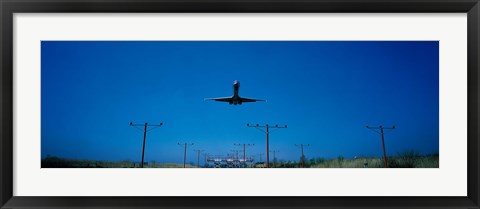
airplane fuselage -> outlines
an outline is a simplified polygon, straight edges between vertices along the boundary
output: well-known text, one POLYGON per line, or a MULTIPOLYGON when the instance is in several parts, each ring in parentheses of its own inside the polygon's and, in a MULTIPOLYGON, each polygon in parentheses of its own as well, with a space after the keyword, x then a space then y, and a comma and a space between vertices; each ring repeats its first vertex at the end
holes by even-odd
POLYGON ((240 83, 238 81, 234 81, 233 88, 233 94, 232 99, 233 99, 231 103, 231 104, 238 105, 236 104, 240 104, 242 103, 240 97, 239 98, 239 93, 240 83))

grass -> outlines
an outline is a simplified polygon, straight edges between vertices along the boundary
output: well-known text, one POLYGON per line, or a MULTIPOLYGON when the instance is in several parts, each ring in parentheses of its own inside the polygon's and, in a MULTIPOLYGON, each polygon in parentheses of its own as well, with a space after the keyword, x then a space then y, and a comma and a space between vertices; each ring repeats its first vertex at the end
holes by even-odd
MULTIPOLYGON (((68 159, 56 157, 47 156, 46 158, 42 159, 41 164, 41 168, 140 168, 142 163, 137 162, 133 162, 125 160, 123 161, 106 161, 88 160, 84 160, 68 159)), ((157 163, 153 161, 144 163, 144 168, 183 168, 183 164, 169 163, 157 163)), ((194 168, 197 167, 191 164, 186 164, 185 167, 188 168, 194 168)))
MULTIPOLYGON (((408 151, 403 153, 399 153, 398 155, 387 158, 387 162, 388 168, 439 168, 439 154, 427 155, 422 156, 416 152, 412 151, 408 151)), ((328 160, 321 159, 319 160, 311 160, 307 166, 313 168, 375 168, 384 168, 384 162, 383 158, 365 157, 358 158, 354 159, 346 159, 339 157, 339 158, 328 160)))
MULTIPOLYGON (((41 161, 42 168, 140 168, 141 166, 139 162, 123 161, 108 161, 86 160, 77 160, 48 156, 41 161)), ((377 157, 363 157, 352 159, 346 159, 340 156, 334 159, 315 158, 305 161, 305 168, 384 168, 384 162, 383 158, 377 157)), ((421 155, 417 152, 413 151, 406 151, 387 158, 387 164, 389 168, 439 168, 439 154, 425 155, 421 155)), ((159 163, 152 161, 143 163, 145 168, 183 168, 183 164, 171 163, 159 163)), ((298 168, 302 167, 300 161, 280 161, 276 163, 278 168, 298 168)), ((265 163, 257 163, 247 166, 251 168, 258 168, 265 167, 265 163)), ((196 165, 190 164, 186 164, 186 168, 196 168, 196 165)), ((270 162, 269 166, 273 167, 274 163, 270 162)))

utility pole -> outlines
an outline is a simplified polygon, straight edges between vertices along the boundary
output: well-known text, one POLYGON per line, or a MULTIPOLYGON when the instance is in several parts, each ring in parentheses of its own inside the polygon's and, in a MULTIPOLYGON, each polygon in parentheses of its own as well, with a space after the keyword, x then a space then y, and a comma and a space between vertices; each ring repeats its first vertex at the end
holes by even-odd
MULTIPOLYGON (((144 166, 144 155, 146 139, 147 132, 159 127, 163 125, 163 123, 155 124, 151 124, 149 125, 148 123, 140 124, 133 124, 131 121, 129 125, 132 126, 136 127, 137 126, 144 126, 143 132, 144 134, 144 136, 142 150, 141 168, 145 167, 144 166), (157 126, 149 130, 147 130, 148 126, 157 126)), ((140 130, 142 129, 136 128, 140 130)))
POLYGON ((273 156, 274 158, 273 157, 274 163, 274 168, 276 168, 276 154, 277 152, 278 154, 279 150, 273 150, 269 152, 273 152, 273 156))
POLYGON ((266 167, 269 168, 269 128, 287 128, 287 125, 281 126, 277 125, 273 126, 269 126, 267 123, 265 126, 259 126, 259 124, 253 125, 251 125, 247 123, 247 127, 252 127, 256 128, 266 133, 266 167), (263 131, 264 130, 259 128, 265 128, 265 131, 263 131))
POLYGON ((207 157, 208 153, 203 153, 204 155, 204 167, 208 167, 206 166, 207 164, 207 157))
POLYGON ((181 143, 183 144, 179 143, 177 144, 183 146, 184 146, 184 169, 186 166, 186 152, 187 146, 191 146, 195 144, 193 143, 188 144, 186 143, 181 143))
POLYGON ((234 153, 231 154, 233 155, 232 158, 234 158, 234 164, 238 164, 239 165, 234 165, 240 167, 240 163, 239 159, 238 154, 241 150, 230 150, 234 153))
POLYGON ((246 166, 246 146, 254 146, 254 144, 234 144, 234 146, 243 146, 243 161, 244 159, 243 164, 244 169, 246 166))
POLYGON ((304 148, 304 146, 307 147, 311 146, 308 144, 301 144, 299 145, 295 144, 296 145, 294 146, 301 147, 301 156, 302 164, 302 168, 304 168, 305 164, 304 148))
POLYGON ((368 125, 366 125, 366 128, 370 129, 381 135, 382 143, 383 152, 384 158, 384 167, 386 168, 388 167, 386 153, 384 138, 384 129, 391 129, 391 130, 395 129, 395 125, 394 125, 391 127, 384 127, 381 125, 377 127, 371 127, 368 125), (377 128, 378 130, 379 128, 380 132, 376 131, 377 128))
POLYGON ((264 153, 260 153, 256 155, 260 156, 259 157, 259 162, 262 162, 262 157, 264 153))
POLYGON ((199 164, 200 158, 200 153, 204 151, 205 150, 194 150, 194 152, 197 152, 197 168, 200 168, 199 164))

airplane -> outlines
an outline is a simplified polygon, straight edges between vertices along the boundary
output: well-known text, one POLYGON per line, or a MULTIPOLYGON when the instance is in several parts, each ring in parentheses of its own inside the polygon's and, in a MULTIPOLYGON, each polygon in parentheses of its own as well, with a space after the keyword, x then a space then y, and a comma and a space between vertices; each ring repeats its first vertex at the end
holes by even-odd
POLYGON ((240 82, 236 80, 233 83, 233 96, 229 97, 210 98, 206 98, 205 100, 212 100, 222 102, 227 102, 230 104, 236 105, 238 104, 240 105, 245 102, 250 102, 265 101, 266 103, 266 100, 255 99, 247 98, 243 98, 238 95, 239 90, 240 86, 240 82))

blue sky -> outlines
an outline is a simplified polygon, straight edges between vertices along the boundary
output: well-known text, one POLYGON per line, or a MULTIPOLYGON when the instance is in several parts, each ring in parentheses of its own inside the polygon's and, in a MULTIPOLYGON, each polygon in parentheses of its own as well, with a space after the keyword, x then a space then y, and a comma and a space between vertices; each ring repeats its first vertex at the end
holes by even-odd
POLYGON ((246 127, 247 123, 255 124, 288 125, 286 129, 272 129, 270 136, 270 150, 279 150, 277 157, 284 160, 299 160, 301 150, 293 144, 311 144, 305 150, 306 158, 319 157, 330 158, 341 156, 348 158, 355 156, 382 156, 381 138, 379 134, 365 128, 366 124, 387 126, 396 125, 396 129, 385 134, 387 154, 392 155, 408 150, 415 150, 425 154, 439 152, 439 50, 437 41, 392 41, 388 42, 322 41, 42 41, 41 54, 41 149, 42 157, 49 155, 75 159, 124 160, 140 161, 143 137, 143 132, 129 126, 129 122, 157 124, 163 122, 163 126, 148 132, 144 161, 169 162, 183 163, 183 148, 176 143, 194 143, 187 151, 187 162, 197 162, 193 149, 200 149, 215 155, 225 155, 236 149, 235 143, 256 144, 247 148, 247 156, 261 153, 265 154, 265 134, 254 128, 246 127), (267 102, 247 103, 236 106, 221 102, 205 101, 203 98, 231 96, 233 80, 241 81, 240 96, 268 100, 267 102))

